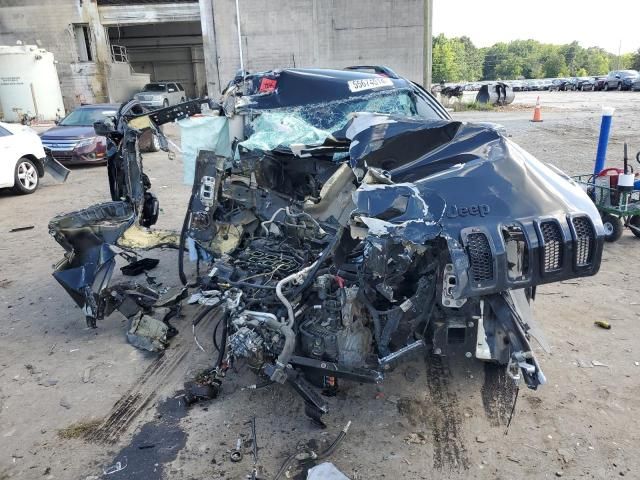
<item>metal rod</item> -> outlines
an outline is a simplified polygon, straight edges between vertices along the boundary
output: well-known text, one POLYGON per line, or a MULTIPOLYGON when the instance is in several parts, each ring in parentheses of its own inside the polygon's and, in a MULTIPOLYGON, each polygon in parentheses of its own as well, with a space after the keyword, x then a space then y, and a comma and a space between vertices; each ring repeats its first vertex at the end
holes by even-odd
POLYGON ((237 23, 237 29, 238 41, 240 61, 240 68, 242 72, 244 79, 244 67, 243 54, 241 34, 240 18, 239 5, 239 0, 235 0, 236 13, 237 23))

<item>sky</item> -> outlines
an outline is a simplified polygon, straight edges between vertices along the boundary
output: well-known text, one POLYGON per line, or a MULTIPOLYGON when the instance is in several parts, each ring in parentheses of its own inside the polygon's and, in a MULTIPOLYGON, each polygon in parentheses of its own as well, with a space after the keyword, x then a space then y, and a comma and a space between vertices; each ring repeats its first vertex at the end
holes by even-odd
POLYGON ((434 0, 433 30, 435 35, 442 33, 449 37, 467 35, 477 47, 490 46, 498 42, 506 42, 517 39, 533 39, 545 43, 564 44, 576 40, 584 47, 599 46, 617 55, 620 43, 622 53, 637 51, 640 46, 640 0, 482 0, 434 0))

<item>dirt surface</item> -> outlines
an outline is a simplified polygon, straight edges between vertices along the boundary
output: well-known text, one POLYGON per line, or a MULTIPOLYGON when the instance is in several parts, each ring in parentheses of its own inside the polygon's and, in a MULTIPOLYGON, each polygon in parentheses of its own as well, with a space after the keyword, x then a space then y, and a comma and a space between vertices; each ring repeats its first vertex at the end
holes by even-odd
MULTIPOLYGON (((256 378, 245 370, 230 374, 221 398, 186 410, 180 400, 170 400, 186 378, 211 362, 212 353, 204 354, 194 345, 190 324, 193 308, 174 323, 180 332, 163 356, 142 353, 125 342, 125 320, 116 313, 102 322, 97 330, 86 329, 82 313, 51 276, 51 266, 62 257, 62 250, 47 233, 47 221, 56 214, 85 207, 108 198, 105 167, 75 168, 67 184, 57 185, 46 178, 37 194, 25 196, 0 195, 0 478, 43 479, 244 479, 254 466, 248 445, 241 463, 232 463, 228 457, 238 438, 248 439, 250 417, 256 416, 260 478, 273 478, 282 461, 302 443, 324 447, 348 421, 353 421, 347 437, 331 459, 351 479, 420 479, 619 478, 640 478, 640 460, 636 454, 640 439, 640 346, 640 299, 638 293, 640 242, 627 231, 619 242, 606 245, 601 271, 596 277, 542 286, 533 311, 551 344, 551 353, 537 352, 549 384, 534 392, 521 388, 508 436, 505 431, 515 392, 502 370, 464 358, 464 351, 445 358, 418 359, 400 366, 380 388, 344 382, 339 396, 329 398, 328 429, 321 431, 306 419, 299 398, 286 387, 248 388, 256 378), (124 470, 104 476, 103 469, 120 462, 124 470), (608 320, 613 328, 604 330, 594 325, 594 320, 608 320), (31 225, 36 228, 9 234, 11 228, 31 225)), ((525 110, 455 114, 458 119, 503 123, 510 138, 544 161, 551 162, 573 175, 592 169, 602 104, 616 106, 608 166, 621 165, 622 142, 628 139, 634 152, 640 148, 640 93, 623 92, 541 93, 544 123, 529 123, 532 112, 525 110)), ((164 210, 157 228, 180 228, 190 188, 181 184, 182 166, 179 153, 173 162, 163 153, 145 155, 145 165, 164 210)), ((175 250, 146 253, 162 262, 153 274, 165 287, 178 284, 175 250)), ((210 353, 212 320, 199 327, 198 337, 210 353)), ((538 94, 534 92, 517 95, 518 104, 533 104, 538 94)), ((177 144, 177 129, 166 129, 177 144)))

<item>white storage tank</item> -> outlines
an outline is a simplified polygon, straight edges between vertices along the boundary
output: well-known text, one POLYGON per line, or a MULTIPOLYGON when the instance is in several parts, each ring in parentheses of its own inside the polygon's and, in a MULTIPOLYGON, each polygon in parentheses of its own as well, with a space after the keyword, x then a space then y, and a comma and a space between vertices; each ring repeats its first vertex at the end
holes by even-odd
POLYGON ((54 61, 53 54, 34 45, 17 45, 15 46, 0 46, 0 117, 9 122, 19 122, 23 114, 27 114, 31 117, 35 117, 39 121, 49 121, 63 117, 65 113, 59 80, 54 61))

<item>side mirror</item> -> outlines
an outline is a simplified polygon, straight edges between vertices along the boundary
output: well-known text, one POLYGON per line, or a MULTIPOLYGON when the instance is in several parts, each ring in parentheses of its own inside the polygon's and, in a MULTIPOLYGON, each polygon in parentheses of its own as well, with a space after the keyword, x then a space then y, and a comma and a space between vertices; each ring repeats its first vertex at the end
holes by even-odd
POLYGON ((60 121, 61 120, 56 119, 55 121, 54 119, 54 124, 57 125, 59 125, 60 121))
POLYGON ((97 135, 106 137, 115 132, 115 131, 111 122, 107 120, 100 120, 93 123, 94 130, 97 135))

